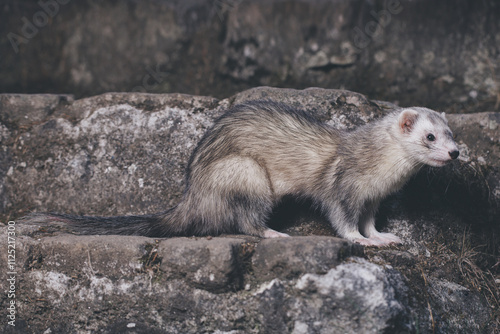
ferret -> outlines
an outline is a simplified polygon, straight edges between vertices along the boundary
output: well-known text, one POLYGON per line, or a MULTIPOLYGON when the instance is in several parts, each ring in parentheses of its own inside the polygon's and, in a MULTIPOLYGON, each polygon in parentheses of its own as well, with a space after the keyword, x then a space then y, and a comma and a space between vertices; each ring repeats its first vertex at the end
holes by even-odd
POLYGON ((235 106, 218 119, 202 138, 189 159, 186 175, 186 186, 180 203, 169 210, 157 214, 134 216, 99 217, 46 213, 32 213, 25 220, 34 223, 64 223, 73 231, 82 234, 140 235, 150 237, 199 236, 237 233, 269 238, 289 236, 269 228, 266 224, 274 207, 287 195, 299 200, 308 199, 324 214, 339 236, 362 245, 381 246, 402 242, 396 235, 378 232, 375 227, 375 215, 381 200, 398 190, 424 165, 440 167, 457 158, 459 152, 444 114, 422 107, 402 108, 352 131, 338 129, 321 122, 305 112, 284 104, 267 101, 253 101, 235 106))

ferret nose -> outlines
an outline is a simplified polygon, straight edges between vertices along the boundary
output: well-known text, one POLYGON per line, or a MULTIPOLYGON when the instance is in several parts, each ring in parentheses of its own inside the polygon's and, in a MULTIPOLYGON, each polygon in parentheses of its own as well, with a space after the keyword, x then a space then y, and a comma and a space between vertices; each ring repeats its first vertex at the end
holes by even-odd
POLYGON ((453 150, 455 151, 450 151, 449 154, 452 159, 456 159, 459 155, 459 151, 457 150, 453 150))

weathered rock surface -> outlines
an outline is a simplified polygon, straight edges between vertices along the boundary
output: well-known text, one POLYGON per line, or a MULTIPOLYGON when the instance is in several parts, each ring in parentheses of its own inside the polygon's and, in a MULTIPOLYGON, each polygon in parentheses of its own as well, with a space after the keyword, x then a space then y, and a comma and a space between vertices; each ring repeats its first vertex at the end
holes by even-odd
POLYGON ((470 291, 462 286, 456 284, 445 280, 431 279, 428 289, 436 303, 441 309, 441 311, 449 315, 447 322, 443 327, 443 331, 458 330, 465 333, 474 332, 478 331, 483 332, 488 328, 484 325, 488 323, 489 316, 487 309, 477 295, 469 295, 470 291))
POLYGON ((216 240, 210 239, 193 240, 186 238, 175 238, 162 241, 158 247, 158 255, 162 259, 160 269, 165 273, 166 277, 182 278, 196 287, 203 287, 208 290, 215 291, 227 291, 241 289, 241 285, 243 277, 242 264, 238 258, 238 254, 244 240, 236 239, 220 239, 216 240))
MULTIPOLYGON (((309 333, 308 326, 315 332, 339 328, 348 333, 367 333, 373 331, 396 329, 410 330, 413 325, 409 316, 407 289, 404 278, 393 271, 357 258, 334 269, 334 264, 322 266, 323 275, 301 273, 298 280, 261 278, 233 284, 231 280, 245 271, 238 272, 238 263, 244 259, 238 250, 246 240, 221 238, 201 239, 176 238, 162 241, 148 252, 148 246, 157 243, 154 239, 135 237, 72 236, 61 235, 36 241, 25 238, 18 238, 16 244, 18 250, 16 284, 17 319, 15 328, 3 327, 7 332, 43 332, 49 329, 53 333, 85 332, 106 329, 109 333, 126 331, 126 325, 135 324, 139 334, 155 328, 170 333, 212 333, 218 330, 240 333, 281 333, 286 332, 309 333), (156 263, 161 263, 158 269, 148 261, 154 253, 156 263), (64 314, 64 322, 56 316, 64 314)), ((339 250, 353 247, 342 240, 331 238, 301 237, 293 241, 297 249, 307 249, 312 244, 329 242, 330 246, 339 250)), ((331 261, 332 251, 328 250, 323 254, 315 254, 315 261, 326 263, 331 261)), ((257 271, 268 269, 254 262, 251 267, 257 271)), ((269 253, 264 261, 273 261, 276 253, 269 253)), ((5 295, 1 306, 7 306, 5 295)), ((267 254, 259 254, 261 260, 267 254)), ((1 288, 6 289, 4 279, 1 288)))
POLYGON ((94 0, 80 1, 55 1, 4 0, 0 9, 0 47, 2 51, 0 65, 0 92, 51 93, 77 93, 77 98, 112 91, 132 91, 161 93, 176 92, 227 97, 239 91, 261 85, 301 88, 312 86, 348 89, 364 93, 381 100, 398 101, 403 105, 416 104, 470 112, 498 109, 500 84, 500 6, 496 0, 443 0, 437 3, 431 0, 335 0, 277 0, 255 1, 231 0, 200 0, 178 1, 169 0, 117 1, 112 3, 94 0))
POLYGON ((261 280, 269 280, 275 278, 285 278, 290 279, 306 273, 314 273, 323 274, 349 257, 354 256, 359 256, 363 254, 363 248, 357 245, 344 240, 328 237, 316 237, 313 243, 304 242, 304 237, 296 237, 275 240, 271 239, 263 240, 257 245, 252 261, 255 276, 261 280))
MULTIPOLYGON (((311 324, 311 311, 319 306, 321 315, 322 313, 328 321, 322 327, 337 332, 367 333, 380 331, 383 327, 387 332, 406 333, 414 331, 407 306, 407 289, 404 278, 397 272, 362 260, 358 260, 352 263, 341 264, 324 275, 305 274, 297 282, 295 287, 302 291, 307 296, 303 304, 295 309, 299 314, 295 322, 296 327, 298 323, 311 324), (332 303, 324 303, 324 297, 332 298, 332 303), (372 292, 367 294, 367 290, 372 292)), ((306 332, 319 332, 318 327, 308 330, 306 332)))
MULTIPOLYGON (((6 310, 12 300, 16 300, 16 328, 2 322, 4 332, 32 333, 118 333, 317 333, 337 331, 351 333, 394 332, 481 333, 495 330, 490 310, 483 296, 467 282, 452 262, 431 267, 427 265, 438 255, 432 246, 437 241, 445 243, 439 246, 460 254, 462 245, 490 244, 490 252, 498 251, 496 241, 500 181, 498 148, 500 143, 499 113, 449 115, 450 122, 462 150, 461 161, 442 170, 426 169, 400 193, 384 203, 380 217, 383 228, 401 236, 406 245, 388 250, 372 250, 365 255, 373 262, 365 261, 362 247, 330 236, 305 236, 274 240, 237 236, 210 238, 188 238, 156 239, 140 237, 68 235, 50 227, 23 226, 19 223, 2 226, 0 261, 8 264, 8 244, 15 243, 14 279, 15 299, 1 294, 1 309, 6 310), (471 205, 474 221, 458 209, 469 196, 476 200, 471 205), (15 232, 15 241, 7 239, 9 230, 15 232), (467 243, 463 239, 465 230, 469 231, 467 243)), ((69 96, 21 95, 0 95, 0 211, 3 222, 13 221, 33 209, 104 215, 149 213, 163 210, 175 204, 182 192, 184 168, 190 153, 213 120, 233 104, 252 99, 276 100, 304 108, 323 121, 348 129, 379 117, 396 106, 347 91, 314 88, 301 91, 261 87, 240 93, 225 100, 185 95, 109 94, 73 101, 69 96)), ((11 291, 10 275, 3 269, 0 290, 11 291)), ((320 226, 321 219, 310 212, 302 226, 320 226)), ((305 234, 328 234, 310 227, 305 234)))

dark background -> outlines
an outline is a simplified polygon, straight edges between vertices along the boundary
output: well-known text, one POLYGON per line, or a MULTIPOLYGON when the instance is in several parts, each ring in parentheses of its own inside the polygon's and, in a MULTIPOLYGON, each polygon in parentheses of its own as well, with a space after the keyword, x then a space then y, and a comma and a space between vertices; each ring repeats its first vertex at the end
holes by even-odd
POLYGON ((416 0, 412 1, 358 0, 150 0, 146 1, 54 0, 29 1, 17 0, 2 0, 0 6, 0 92, 17 93, 69 93, 78 98, 113 91, 136 91, 156 93, 177 92, 223 98, 250 87, 265 85, 282 87, 303 88, 312 86, 353 90, 367 95, 371 98, 396 102, 404 106, 421 105, 450 112, 469 112, 500 110, 500 2, 492 0, 416 0))

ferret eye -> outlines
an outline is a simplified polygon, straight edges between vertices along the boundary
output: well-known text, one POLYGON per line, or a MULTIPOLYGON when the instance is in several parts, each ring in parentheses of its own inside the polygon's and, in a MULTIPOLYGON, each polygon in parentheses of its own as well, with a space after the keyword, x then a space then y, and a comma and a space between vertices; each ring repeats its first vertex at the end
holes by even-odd
POLYGON ((435 141, 436 138, 435 137, 433 134, 428 134, 426 138, 427 138, 427 140, 431 141, 435 141))

